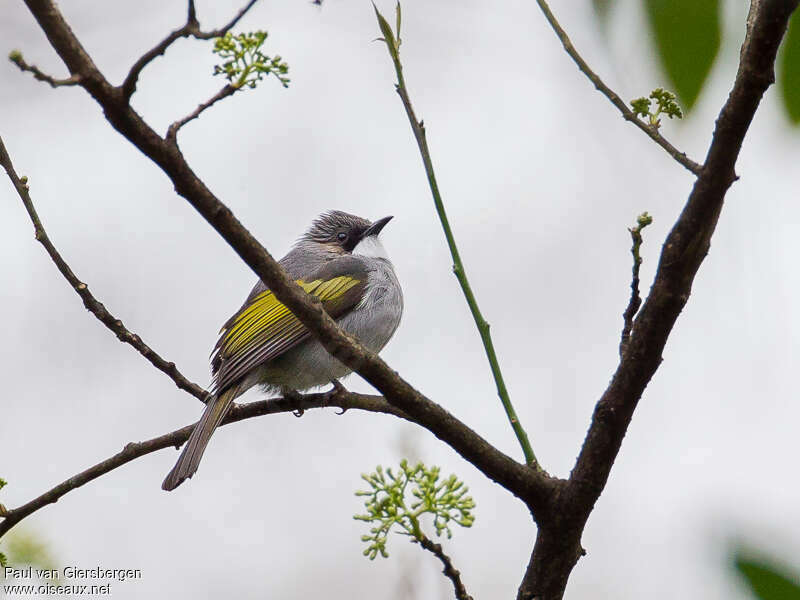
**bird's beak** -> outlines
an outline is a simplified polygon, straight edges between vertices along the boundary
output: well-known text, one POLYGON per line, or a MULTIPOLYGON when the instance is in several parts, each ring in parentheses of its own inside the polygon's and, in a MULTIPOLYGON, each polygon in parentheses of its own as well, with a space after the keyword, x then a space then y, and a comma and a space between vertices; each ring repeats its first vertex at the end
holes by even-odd
POLYGON ((387 216, 372 223, 368 229, 363 233, 362 239, 367 237, 373 235, 377 236, 385 226, 394 216, 387 216))

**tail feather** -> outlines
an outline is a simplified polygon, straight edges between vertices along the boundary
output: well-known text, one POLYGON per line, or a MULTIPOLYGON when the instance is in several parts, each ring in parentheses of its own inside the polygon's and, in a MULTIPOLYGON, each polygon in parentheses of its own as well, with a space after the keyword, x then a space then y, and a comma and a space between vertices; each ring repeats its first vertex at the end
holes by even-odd
POLYGON ((204 412, 191 434, 178 460, 173 468, 169 473, 162 484, 162 489, 168 491, 173 490, 196 472, 205 449, 214 431, 224 418, 237 395, 239 390, 239 386, 233 386, 220 394, 209 399, 204 412))

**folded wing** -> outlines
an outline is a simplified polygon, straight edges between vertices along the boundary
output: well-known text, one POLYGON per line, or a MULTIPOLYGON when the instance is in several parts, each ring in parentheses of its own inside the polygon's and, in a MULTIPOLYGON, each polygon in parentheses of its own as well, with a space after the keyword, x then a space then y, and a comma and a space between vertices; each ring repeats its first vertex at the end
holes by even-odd
MULTIPOLYGON (((274 295, 269 289, 252 297, 221 329, 219 339, 212 353, 213 392, 218 394, 237 382, 252 369, 281 355, 310 336, 308 330, 274 295)), ((362 300, 366 286, 367 274, 360 262, 347 258, 331 261, 311 277, 295 280, 307 293, 318 298, 329 315, 335 319, 345 315, 362 300)))

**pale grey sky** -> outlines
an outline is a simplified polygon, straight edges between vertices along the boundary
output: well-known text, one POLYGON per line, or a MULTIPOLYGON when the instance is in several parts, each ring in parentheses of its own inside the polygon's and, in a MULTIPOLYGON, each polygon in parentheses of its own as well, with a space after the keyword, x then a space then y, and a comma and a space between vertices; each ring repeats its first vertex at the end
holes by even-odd
MULTIPOLYGON (((474 289, 492 332, 516 408, 542 462, 552 473, 567 476, 587 429, 591 411, 613 372, 630 277, 628 225, 645 209, 656 218, 645 234, 642 292, 649 287, 661 242, 687 197, 692 176, 616 113, 566 57, 533 2, 405 2, 402 53, 412 99, 425 122, 442 190, 474 289)), ((794 260, 800 250, 797 159, 800 137, 787 126, 771 89, 748 135, 712 248, 664 354, 664 362, 643 397, 605 491, 584 533, 587 554, 573 570, 567 598, 745 598, 725 566, 728 541, 739 535, 789 557, 800 555, 800 485, 795 477, 799 412, 796 378, 800 324, 795 309, 800 279, 794 260)), ((112 584, 113 598, 397 598, 441 599, 452 593, 435 560, 399 536, 389 542, 390 559, 371 562, 361 556, 358 474, 409 454, 466 479, 477 503, 477 523, 445 543, 475 598, 513 598, 533 544, 534 527, 523 506, 425 431, 390 417, 327 410, 249 420, 217 431, 196 477, 174 493, 161 492, 160 482, 178 455, 170 450, 150 455, 70 494, 19 526, 48 540, 61 565, 142 568, 142 581, 112 584)), ((396 215, 382 236, 406 292, 406 311, 398 333, 381 355, 404 377, 505 451, 520 459, 520 452, 497 399, 479 340, 454 277, 409 125, 394 91, 391 65, 368 2, 262 1, 240 27, 269 29, 268 53, 280 53, 291 66, 289 91, 272 81, 225 101, 183 129, 179 142, 194 169, 275 255, 281 256, 316 214, 333 207, 372 218, 396 215)), ((53 89, 0 62, 0 131, 19 171, 29 176, 34 200, 51 237, 73 268, 115 315, 202 386, 208 383, 207 359, 219 326, 244 299, 255 277, 153 166, 107 124, 96 104, 81 89, 53 89)), ((0 355, 5 386, 0 423, 0 476, 10 481, 0 500, 11 508, 124 447, 196 420, 202 407, 89 316, 32 236, 32 227, 8 182, 0 183, 0 310, 5 314, 0 355)), ((106 77, 119 83, 133 60, 186 18, 183 0, 102 3, 64 0, 60 7, 106 77)), ((553 8, 591 65, 627 100, 667 83, 646 54, 643 21, 633 1, 620 2, 607 45, 593 24, 589 3, 553 1, 553 8)), ((182 41, 145 71, 133 104, 160 131, 221 88, 208 42, 182 41)), ((729 91, 743 29, 743 9, 728 2, 725 46, 697 108, 684 123, 665 122, 664 133, 697 161, 702 161, 717 112, 729 91)), ((29 61, 58 76, 67 73, 21 2, 8 2, 0 26, 3 53, 18 47, 29 61)), ((209 28, 228 20, 239 3, 198 2, 200 21, 209 28)), ((353 390, 371 389, 355 376, 344 381, 353 390)))

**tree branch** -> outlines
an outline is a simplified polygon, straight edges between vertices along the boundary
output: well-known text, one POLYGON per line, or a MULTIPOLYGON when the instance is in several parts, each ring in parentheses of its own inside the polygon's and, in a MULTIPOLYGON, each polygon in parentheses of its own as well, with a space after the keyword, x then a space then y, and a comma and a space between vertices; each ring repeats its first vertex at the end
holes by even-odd
POLYGON ((19 179, 1 137, 0 138, 0 161, 23 203, 34 226, 36 239, 40 242, 60 272, 83 301, 85 307, 123 342, 132 346, 154 366, 173 380, 177 387, 189 393, 205 403, 207 392, 201 387, 185 378, 173 363, 167 361, 146 344, 140 337, 127 329, 122 322, 109 312, 102 303, 97 300, 89 290, 88 286, 77 277, 50 240, 36 211, 30 196, 26 178, 19 179))
POLYGON ((720 113, 706 159, 684 208, 664 243, 653 286, 634 323, 628 346, 608 387, 596 405, 589 430, 569 480, 561 492, 557 512, 551 515, 546 527, 540 527, 530 564, 518 596, 519 600, 540 597, 548 600, 561 598, 570 572, 582 552, 580 540, 587 519, 604 488, 636 406, 644 390, 660 364, 667 339, 690 294, 693 281, 706 254, 722 208, 726 192, 735 179, 734 167, 747 131, 764 93, 774 80, 774 61, 790 17, 799 0, 753 0, 738 71, 732 90, 720 113))
POLYGON ((80 76, 73 76, 63 79, 57 79, 43 72, 34 65, 29 65, 24 59, 22 55, 19 51, 12 51, 9 55, 9 60, 17 66, 21 71, 32 73, 35 79, 48 83, 52 88, 78 85, 80 82, 80 76))
POLYGON ((162 138, 131 108, 118 88, 112 87, 99 71, 51 0, 25 0, 27 6, 70 71, 84 76, 81 84, 100 105, 111 125, 161 168, 170 179, 179 195, 185 198, 227 242, 284 305, 288 307, 335 358, 356 372, 383 394, 388 401, 449 445, 488 477, 524 500, 535 514, 544 509, 558 480, 520 464, 494 447, 444 409, 421 394, 395 372, 379 357, 365 349, 356 339, 342 331, 322 308, 319 301, 311 299, 297 284, 289 279, 278 263, 192 171, 177 146, 162 138))
POLYGON ((460 573, 454 566, 449 556, 444 553, 441 544, 435 543, 426 536, 423 535, 422 539, 417 541, 422 547, 435 555, 442 563, 444 567, 443 571, 444 575, 450 579, 453 585, 455 596, 458 600, 474 600, 468 593, 460 577, 460 573))
POLYGON ((687 169, 696 175, 700 175, 701 165, 688 158, 685 153, 680 151, 661 135, 658 129, 640 120, 619 96, 603 82, 603 81, 589 66, 574 47, 570 39, 553 14, 545 0, 536 0, 546 19, 560 40, 565 50, 579 68, 602 94, 620 111, 624 119, 634 124, 660 146, 675 160, 687 169))
MULTIPOLYGON (((194 428, 193 424, 143 442, 133 442, 126 444, 122 451, 69 478, 27 503, 0 515, 0 538, 19 522, 38 510, 57 501, 66 494, 114 470, 135 459, 168 447, 180 447, 188 438, 194 428)), ((322 393, 299 395, 295 398, 277 398, 232 406, 222 425, 269 414, 302 411, 313 408, 334 407, 341 408, 343 413, 350 408, 369 412, 390 414, 411 421, 407 415, 388 404, 382 397, 357 394, 338 390, 334 394, 322 393)))
POLYGON ((258 0, 250 0, 237 14, 234 18, 221 28, 205 32, 200 30, 195 8, 194 0, 188 0, 187 21, 183 26, 173 31, 154 47, 141 56, 133 65, 121 86, 123 96, 127 101, 135 91, 139 76, 145 67, 157 57, 164 54, 169 47, 180 38, 193 37, 197 39, 207 40, 222 36, 235 26, 258 0))
POLYGON ((207 101, 201 104, 189 115, 171 124, 167 130, 166 139, 175 143, 178 130, 189 122, 199 117, 201 113, 217 102, 232 95, 241 89, 227 83, 220 91, 207 101))

